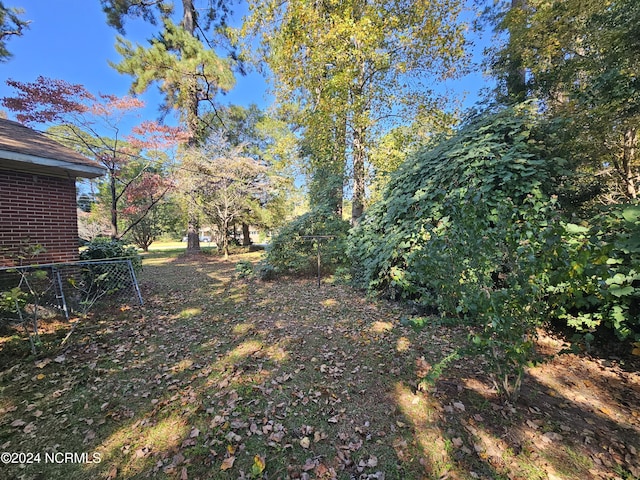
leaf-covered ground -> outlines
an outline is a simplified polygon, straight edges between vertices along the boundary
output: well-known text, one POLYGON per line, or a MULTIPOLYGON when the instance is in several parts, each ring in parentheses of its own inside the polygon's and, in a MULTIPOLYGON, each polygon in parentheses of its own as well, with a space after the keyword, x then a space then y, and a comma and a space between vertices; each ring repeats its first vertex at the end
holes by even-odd
MULTIPOLYGON (((235 263, 241 259, 258 260, 256 255, 237 256, 227 261, 212 257, 179 257, 164 253, 147 258, 140 278, 146 305, 103 307, 77 327, 65 349, 50 348, 37 359, 25 356, 25 340, 17 336, 0 336, 0 451, 14 454, 2 460, 32 460, 22 465, 10 463, 0 466, 0 479, 125 479, 136 478, 183 479, 292 478, 325 479, 587 479, 640 478, 640 379, 637 366, 617 358, 602 360, 565 354, 529 371, 520 401, 514 405, 502 403, 490 388, 480 359, 463 358, 453 362, 432 388, 420 392, 417 382, 466 341, 466 328, 436 319, 418 332, 400 322, 408 314, 396 305, 370 299, 344 285, 323 284, 319 289, 312 279, 284 279, 269 283, 235 278, 235 263)), ((49 325, 49 345, 59 344, 69 325, 49 325)), ((555 353, 563 345, 546 336, 540 344, 545 353, 555 353)))

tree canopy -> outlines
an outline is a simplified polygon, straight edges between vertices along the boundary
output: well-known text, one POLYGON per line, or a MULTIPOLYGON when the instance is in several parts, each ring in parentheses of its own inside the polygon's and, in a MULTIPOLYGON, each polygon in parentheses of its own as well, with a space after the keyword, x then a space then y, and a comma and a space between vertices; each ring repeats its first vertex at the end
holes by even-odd
POLYGON ((527 95, 543 100, 546 111, 555 118, 562 121, 562 128, 567 135, 562 139, 567 152, 577 166, 600 179, 600 200, 608 203, 637 198, 638 167, 637 146, 637 126, 640 120, 640 46, 639 41, 640 5, 635 0, 618 0, 610 2, 571 0, 550 2, 538 0, 528 0, 509 5, 501 17, 499 28, 509 32, 508 42, 498 52, 494 60, 495 71, 500 76, 508 72, 510 63, 516 58, 527 74, 527 95))
POLYGON ((244 145, 233 146, 220 137, 212 137, 205 145, 188 150, 184 155, 181 170, 180 188, 187 200, 195 205, 203 215, 217 226, 219 246, 228 257, 229 253, 229 229, 236 223, 247 219, 251 211, 259 208, 261 200, 266 200, 269 188, 265 166, 246 154, 244 145))
MULTIPOLYGON (((305 128, 305 147, 312 171, 318 169, 331 172, 340 179, 348 167, 351 174, 350 188, 353 196, 352 220, 356 221, 362 214, 365 198, 365 172, 369 148, 378 134, 397 122, 406 123, 422 112, 441 108, 441 99, 429 87, 434 78, 448 78, 456 75, 464 58, 462 25, 458 20, 460 2, 453 0, 407 2, 312 2, 301 0, 282 3, 266 0, 250 2, 251 15, 244 28, 246 35, 257 35, 262 43, 261 55, 273 74, 276 95, 280 104, 294 104, 297 108, 297 122, 305 128)), ((336 187, 341 190, 341 180, 336 187)))
POLYGON ((12 55, 8 49, 7 42, 10 38, 22 36, 25 29, 29 27, 30 21, 20 17, 24 14, 24 9, 13 7, 6 7, 2 1, 0 1, 0 62, 6 61, 11 58, 12 55))
POLYGON ((107 178, 104 187, 105 210, 110 226, 110 233, 113 238, 119 238, 125 235, 151 211, 170 188, 171 182, 166 179, 162 166, 165 153, 187 136, 180 127, 170 127, 147 121, 136 126, 129 132, 121 132, 123 119, 144 106, 142 101, 133 97, 91 93, 84 86, 60 80, 39 77, 35 82, 6 81, 18 93, 13 97, 5 97, 0 100, 3 106, 16 113, 19 120, 27 124, 37 124, 49 127, 47 133, 60 142, 99 162, 107 169, 107 178), (133 204, 137 204, 136 214, 131 216, 133 204), (121 216, 129 208, 128 218, 121 216), (129 220, 122 224, 124 218, 129 220))

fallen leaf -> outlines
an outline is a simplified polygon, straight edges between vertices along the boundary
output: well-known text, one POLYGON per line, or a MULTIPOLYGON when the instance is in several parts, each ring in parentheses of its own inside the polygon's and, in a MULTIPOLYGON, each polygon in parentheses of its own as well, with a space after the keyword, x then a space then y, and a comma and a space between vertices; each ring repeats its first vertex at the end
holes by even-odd
POLYGON ((95 431, 91 430, 88 430, 84 438, 83 443, 85 443, 85 444, 94 439, 95 439, 96 435, 95 431))
POLYGON ((282 431, 278 432, 276 432, 272 433, 269 437, 269 440, 274 442, 279 443, 281 442, 285 435, 286 434, 282 431))
POLYGON ((235 456, 232 456, 225 458, 222 463, 220 469, 221 471, 225 471, 230 469, 232 468, 235 461, 235 456))
POLYGON ((117 467, 115 466, 113 466, 109 471, 107 475, 106 480, 113 480, 117 477, 118 471, 117 467))
POLYGON ((21 427, 27 424, 26 423, 26 422, 21 419, 18 419, 11 423, 12 428, 13 427, 21 427))
POLYGON ((188 478, 187 467, 182 467, 181 472, 180 480, 188 480, 188 478))
POLYGON ((252 474, 256 477, 262 474, 266 467, 266 463, 265 458, 264 456, 256 455, 254 457, 254 461, 251 470, 252 474))
POLYGON ((135 458, 142 458, 148 456, 150 453, 151 449, 149 446, 145 446, 136 450, 134 453, 135 458))
POLYGON ((405 461, 407 457, 406 452, 406 451, 408 447, 407 441, 401 438, 399 438, 394 441, 392 445, 396 453, 396 454, 401 461, 405 461))
POLYGON ((41 369, 43 368, 51 362, 51 359, 47 358, 40 361, 37 361, 35 364, 36 367, 41 369))
POLYGON ((300 446, 303 448, 308 449, 310 445, 310 441, 309 437, 305 437, 300 440, 300 446))
POLYGON ((418 378, 422 378, 427 377, 432 368, 431 364, 428 363, 424 357, 417 358, 415 362, 416 368, 416 374, 418 378))
POLYGON ((311 471, 312 469, 313 471, 316 466, 316 463, 314 459, 310 458, 307 458, 304 465, 302 466, 302 470, 305 472, 311 471))
POLYGON ((189 447, 194 446, 197 444, 197 440, 194 438, 187 438, 189 439, 185 439, 182 443, 182 448, 186 448, 189 447))
POLYGON ((23 431, 26 435, 27 434, 31 433, 37 429, 36 425, 32 422, 28 424, 27 424, 24 429, 23 431))
POLYGON ((546 433, 542 435, 543 440, 544 440, 549 443, 551 443, 555 441, 561 441, 563 438, 563 436, 555 432, 546 432, 546 433))
POLYGON ((183 454, 179 452, 172 458, 172 464, 177 466, 185 462, 185 458, 183 454))

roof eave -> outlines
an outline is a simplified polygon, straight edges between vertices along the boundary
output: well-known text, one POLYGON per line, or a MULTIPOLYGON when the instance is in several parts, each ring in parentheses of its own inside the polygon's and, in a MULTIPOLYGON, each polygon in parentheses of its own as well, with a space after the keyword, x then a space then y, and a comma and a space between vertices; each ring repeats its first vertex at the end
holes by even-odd
POLYGON ((106 173, 106 168, 98 165, 94 166, 47 158, 4 150, 0 150, 0 159, 4 159, 15 162, 41 167, 64 170, 77 177, 90 178, 98 177, 106 173))

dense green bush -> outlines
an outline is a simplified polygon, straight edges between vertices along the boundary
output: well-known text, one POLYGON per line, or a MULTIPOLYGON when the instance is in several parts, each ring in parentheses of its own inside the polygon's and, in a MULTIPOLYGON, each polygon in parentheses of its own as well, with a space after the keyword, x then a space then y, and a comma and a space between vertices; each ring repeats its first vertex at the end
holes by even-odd
MULTIPOLYGON (((88 310, 98 298, 105 294, 112 294, 130 287, 129 266, 121 264, 103 264, 96 262, 83 267, 81 279, 71 278, 70 282, 85 298, 81 303, 83 309, 88 310)), ((93 260, 130 259, 133 267, 137 273, 142 269, 142 259, 135 246, 130 246, 119 240, 101 238, 97 238, 88 243, 87 248, 80 253, 81 260, 93 260)))
POLYGON ((598 334, 598 329, 608 328, 622 339, 640 339, 640 207, 628 206, 611 209, 587 222, 567 221, 553 193, 564 162, 552 155, 537 123, 539 116, 531 105, 525 104, 479 118, 463 127, 453 137, 414 155, 393 176, 380 202, 371 207, 361 225, 351 233, 349 253, 352 260, 354 281, 360 286, 392 297, 409 299, 437 310, 443 315, 464 317, 475 324, 477 333, 472 340, 475 348, 487 356, 496 386, 511 397, 517 396, 524 365, 534 357, 534 341, 537 328, 549 319, 559 319, 588 338, 598 334))
POLYGON ((292 273, 299 274, 315 272, 317 267, 316 241, 303 238, 304 236, 319 235, 330 235, 334 238, 321 241, 322 271, 333 271, 339 266, 347 265, 347 258, 345 254, 349 223, 343 220, 330 210, 325 208, 317 208, 296 218, 280 229, 267 248, 266 262, 274 267, 278 273, 292 273))
POLYGON ((236 277, 240 279, 252 277, 254 273, 253 266, 251 262, 246 260, 241 260, 243 261, 238 262, 235 267, 236 277))
POLYGON ((140 270, 142 266, 142 259, 135 246, 129 245, 119 240, 108 238, 97 238, 87 243, 86 248, 80 254, 80 260, 95 260, 106 259, 127 258, 131 259, 133 266, 136 271, 140 270))
POLYGON ((535 113, 530 105, 481 117, 463 128, 453 137, 412 156, 391 179, 381 201, 372 206, 352 237, 350 252, 355 267, 354 278, 360 286, 384 292, 390 296, 417 299, 423 303, 436 305, 445 313, 463 313, 470 308, 460 301, 459 294, 448 289, 474 282, 477 275, 492 278, 501 272, 500 251, 493 245, 483 245, 481 250, 474 244, 498 228, 496 223, 503 215, 499 208, 538 209, 551 198, 542 190, 552 175, 551 167, 560 164, 547 161, 544 145, 537 141, 533 132, 535 113), (465 268, 472 256, 481 256, 485 267, 465 268), (450 248, 451 242, 463 242, 468 250, 461 256, 450 248))
POLYGON ((258 278, 263 281, 271 281, 275 279, 277 275, 275 267, 266 261, 264 260, 258 263, 256 267, 255 272, 258 278))
POLYGON ((587 222, 566 225, 557 267, 551 274, 552 278, 548 301, 551 316, 565 321, 567 325, 584 334, 589 341, 604 327, 610 330, 621 340, 640 340, 640 205, 617 205, 607 209, 587 222))

